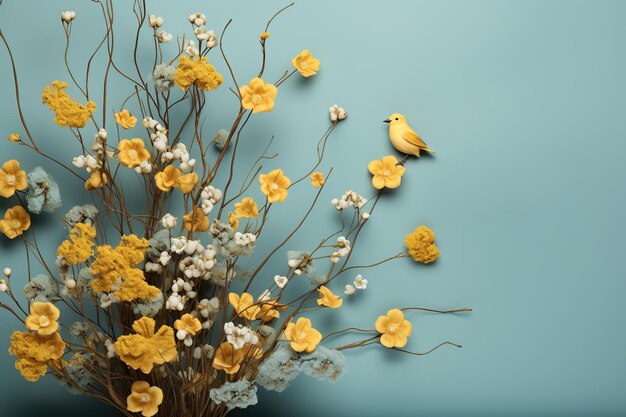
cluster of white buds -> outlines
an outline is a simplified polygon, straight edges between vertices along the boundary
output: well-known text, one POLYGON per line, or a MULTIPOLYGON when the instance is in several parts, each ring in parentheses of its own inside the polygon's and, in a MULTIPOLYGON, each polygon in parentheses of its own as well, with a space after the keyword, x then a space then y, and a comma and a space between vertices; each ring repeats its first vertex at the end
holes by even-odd
POLYGON ((171 257, 170 253, 166 251, 162 251, 159 256, 159 263, 163 266, 167 266, 169 263, 171 259, 171 257))
POLYGON ((175 310, 182 311, 187 301, 196 297, 197 293, 193 290, 194 286, 193 282, 189 282, 182 279, 183 278, 179 278, 171 285, 171 291, 172 293, 169 297, 166 302, 166 308, 171 310, 175 310))
POLYGON ((204 14, 200 13, 193 13, 188 16, 188 18, 189 22, 196 26, 204 26, 206 23, 206 17, 204 14))
POLYGON ((178 254, 182 254, 185 250, 185 248, 187 244, 187 239, 184 235, 179 237, 171 237, 170 242, 170 252, 178 254))
POLYGON ((356 289, 363 290, 367 288, 368 280, 364 278, 363 277, 361 274, 358 274, 355 279, 354 283, 354 287, 355 285, 356 289))
POLYGON ((210 185, 202 189, 201 196, 201 207, 204 213, 204 214, 208 215, 213 209, 215 204, 221 200, 222 196, 222 191, 210 185))
POLYGON ((330 120, 333 122, 340 121, 346 118, 348 114, 344 109, 336 104, 334 104, 329 108, 330 120))
POLYGON ((81 155, 77 156, 72 159, 72 164, 78 168, 86 168, 87 173, 91 173, 100 169, 101 165, 99 161, 93 156, 88 154, 89 155, 81 155))
POLYGON ((234 236, 234 241, 236 245, 241 246, 248 246, 256 242, 256 235, 253 233, 244 233, 236 232, 234 236))
POLYGON ((150 262, 146 262, 144 265, 144 270, 147 274, 152 272, 157 273, 161 273, 163 272, 163 268, 161 264, 159 263, 150 262))
POLYGON ((135 167, 134 170, 139 174, 147 174, 151 172, 152 172, 152 165, 150 162, 146 161, 142 161, 139 166, 135 167))
POLYGON ((190 169, 194 167, 196 163, 196 160, 191 158, 189 153, 186 147, 183 143, 178 143, 172 148, 168 151, 163 153, 162 158, 162 162, 172 163, 172 161, 177 160, 180 162, 178 167, 181 171, 185 171, 190 169))
POLYGON ((336 209, 340 211, 345 209, 351 206, 360 209, 366 204, 368 200, 362 196, 353 191, 349 189, 342 195, 340 199, 336 199, 331 200, 331 204, 335 206, 336 209))
POLYGON ((210 277, 211 271, 215 264, 216 250, 211 244, 205 248, 199 245, 199 250, 192 256, 188 256, 179 261, 179 270, 188 278, 201 278, 206 280, 210 277))
POLYGON ((185 53, 192 57, 197 56, 199 55, 199 51, 194 41, 192 40, 185 40, 184 46, 183 46, 185 53))
POLYGON ((350 241, 349 241, 343 236, 337 237, 337 242, 331 246, 339 249, 330 255, 330 260, 334 263, 339 262, 340 258, 345 256, 349 254, 351 249, 350 245, 350 241))
POLYGON ((214 347, 209 344, 204 344, 206 345, 194 347, 193 355, 194 359, 198 359, 198 360, 204 357, 208 359, 211 359, 214 353, 214 347))
POLYGON ((177 226, 177 218, 171 214, 167 213, 162 217, 161 222, 162 226, 166 229, 171 229, 177 226))
POLYGON ((228 342, 237 350, 243 348, 246 344, 255 345, 259 343, 259 339, 257 335, 253 330, 246 326, 236 325, 232 322, 224 323, 224 331, 227 337, 228 342))
POLYGON ((185 329, 181 329, 176 332, 176 337, 183 342, 185 346, 189 347, 193 345, 193 341, 192 334, 185 330, 185 329))
POLYGON ((110 304, 116 303, 118 302, 117 298, 112 294, 107 293, 103 293, 100 297, 99 303, 101 308, 105 309, 112 305, 110 304))
POLYGON ((99 132, 94 135, 94 138, 92 146, 92 150, 99 154, 103 154, 105 152, 105 148, 106 142, 108 136, 108 132, 103 128, 98 131, 99 132))
POLYGON ((351 295, 355 293, 355 288, 353 285, 349 284, 348 283, 345 287, 344 294, 349 295, 351 295))
POLYGON ((70 10, 66 10, 61 13, 61 19, 64 23, 69 24, 76 18, 76 14, 75 12, 70 10))
POLYGON ((150 138, 154 148, 161 152, 167 151, 168 143, 167 130, 159 123, 151 117, 146 117, 143 121, 144 127, 150 131, 150 138))
POLYGON ((4 279, 0 279, 0 292, 7 292, 9 288, 6 280, 4 279))
POLYGON ((219 311, 219 299, 216 297, 209 299, 202 299, 198 302, 196 307, 198 312, 203 318, 207 319, 209 318, 219 311))
POLYGON ((212 48, 216 46, 217 44, 217 38, 213 30, 207 30, 199 27, 194 30, 194 32, 196 36, 199 41, 206 41, 206 44, 208 48, 212 48))
POLYGON ((108 358, 112 358, 116 356, 115 355, 114 342, 109 338, 108 338, 104 341, 104 345, 106 349, 108 358))
POLYGON ((148 22, 151 27, 155 29, 160 28, 164 23, 164 19, 161 17, 153 15, 149 15, 149 19, 148 22))
POLYGON ((287 276, 275 275, 274 280, 276 284, 279 288, 284 288, 286 285, 288 281, 287 276))
POLYGON ((173 35, 170 33, 164 31, 160 31, 156 36, 159 43, 167 43, 169 42, 173 39, 173 35))

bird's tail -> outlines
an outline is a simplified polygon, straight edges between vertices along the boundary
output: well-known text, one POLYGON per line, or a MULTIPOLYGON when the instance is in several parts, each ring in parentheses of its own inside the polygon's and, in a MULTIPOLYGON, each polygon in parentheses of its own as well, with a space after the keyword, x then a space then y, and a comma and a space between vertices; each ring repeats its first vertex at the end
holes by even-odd
POLYGON ((423 148, 422 150, 426 151, 433 154, 435 154, 437 153, 433 150, 429 148, 423 148))

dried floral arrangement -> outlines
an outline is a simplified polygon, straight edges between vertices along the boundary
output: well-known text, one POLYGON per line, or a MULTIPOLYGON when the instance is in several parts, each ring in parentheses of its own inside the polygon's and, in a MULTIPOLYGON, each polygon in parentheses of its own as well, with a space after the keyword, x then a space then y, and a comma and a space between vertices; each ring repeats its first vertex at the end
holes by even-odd
MULTIPOLYGON (((279 87, 293 76, 312 77, 319 71, 320 62, 306 49, 291 60, 291 68, 271 83, 265 73, 270 24, 287 6, 270 18, 260 36, 260 71, 245 85, 236 78, 222 43, 229 21, 219 37, 206 27, 206 16, 199 12, 189 16, 193 38, 178 37, 176 51, 163 47, 175 37, 163 30, 164 19, 147 13, 146 0, 134 0, 131 9, 137 20, 134 54, 135 74, 124 73, 114 60, 113 0, 91 0, 101 10, 105 35, 92 53, 108 55, 101 104, 89 94, 89 67, 80 77, 67 66, 69 82, 53 81, 43 90, 42 101, 54 115, 54 122, 76 141, 80 154, 68 156, 72 164, 52 158, 32 134, 23 115, 17 72, 8 40, 0 30, 0 36, 9 55, 22 131, 9 134, 8 140, 35 152, 39 157, 64 167, 68 174, 84 182, 87 204, 73 207, 62 216, 69 234, 54 254, 40 252, 31 216, 60 210, 62 187, 41 167, 25 172, 17 160, 5 161, 0 170, 0 197, 16 200, 0 221, 0 230, 6 238, 23 241, 28 261, 28 276, 16 278, 7 266, 0 281, 1 305, 26 327, 11 334, 9 353, 16 357, 15 368, 32 383, 49 372, 71 390, 107 403, 129 416, 223 416, 235 408, 244 408, 257 403, 257 386, 282 392, 299 373, 333 381, 345 371, 344 351, 374 345, 414 355, 424 355, 444 345, 460 346, 446 341, 424 353, 404 349, 413 329, 406 312, 462 313, 471 309, 441 310, 413 307, 391 309, 372 321, 372 329, 350 327, 322 335, 305 313, 320 308, 337 315, 344 299, 366 289, 368 281, 359 274, 339 291, 340 281, 352 272, 408 256, 417 262, 430 263, 439 258, 433 231, 422 225, 405 236, 406 251, 368 265, 351 265, 350 259, 360 235, 387 189, 400 187, 405 161, 390 155, 368 164, 375 195, 369 199, 351 190, 331 202, 341 219, 341 227, 306 250, 289 250, 288 243, 309 216, 332 172, 319 171, 331 133, 347 118, 347 112, 336 104, 329 109, 330 123, 317 144, 317 161, 299 177, 278 168, 262 172, 263 152, 241 184, 234 184, 233 167, 248 119, 273 110, 279 87), (290 190, 296 186, 309 187, 313 200, 294 230, 271 230, 286 237, 275 247, 262 246, 268 215, 274 205, 287 203, 290 190), (210 92, 226 83, 240 106, 231 127, 207 138, 202 117, 210 92), (143 182, 148 204, 142 213, 132 212, 125 203, 125 184, 120 179, 124 170, 131 170, 143 182), (107 97, 107 79, 114 76, 122 77, 131 85, 128 98, 115 106, 113 127, 107 97), (144 129, 141 137, 127 138, 126 131, 135 127, 139 119, 125 108, 131 100, 137 101, 144 129), (240 268, 240 261, 255 251, 263 251, 262 260, 251 271, 240 268), (306 291, 290 300, 284 290, 297 280, 307 282, 306 291), (266 271, 268 260, 288 254, 282 271, 266 271), (154 51, 140 51, 137 44, 146 31, 154 40, 154 51), (154 65, 148 69, 139 67, 137 53, 154 54, 154 65), (356 339, 347 345, 333 346, 332 337, 351 334, 356 339), (208 61, 222 59, 229 71, 226 78, 208 61), (252 281, 268 289, 259 294, 251 294, 252 281), (184 118, 172 118, 176 108, 184 108, 184 118), (184 215, 177 218, 170 209, 183 207, 184 215), (243 289, 235 292, 230 286, 237 281, 243 289), (89 131, 95 132, 93 142, 84 138, 89 131), (85 98, 77 102, 67 91, 85 98), (66 314, 78 320, 61 321, 66 314), (77 80, 86 75, 84 85, 77 80)), ((60 15, 66 38, 65 61, 77 13, 67 10, 60 15)))

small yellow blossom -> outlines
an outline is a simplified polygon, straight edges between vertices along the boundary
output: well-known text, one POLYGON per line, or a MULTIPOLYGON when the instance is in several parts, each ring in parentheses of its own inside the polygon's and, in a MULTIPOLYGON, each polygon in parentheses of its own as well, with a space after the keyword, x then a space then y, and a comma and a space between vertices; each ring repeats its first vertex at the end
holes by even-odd
POLYGON ((285 329, 284 334, 287 340, 291 341, 290 345, 293 350, 297 352, 304 352, 302 351, 310 352, 314 351, 316 347, 322 339, 321 333, 315 329, 311 327, 311 321, 307 318, 299 317, 296 323, 290 322, 285 329))
POLYGON ((65 349, 65 344, 57 331, 49 336, 42 336, 37 333, 25 332, 14 332, 11 336, 11 345, 8 350, 11 355, 16 356, 15 367, 27 381, 34 382, 46 374, 49 365, 58 370, 62 362, 60 362, 65 349))
POLYGON ((411 335, 412 327, 411 323, 407 320, 404 319, 404 315, 401 310, 396 308, 388 311, 386 316, 379 316, 375 324, 376 330, 381 334, 380 343, 387 348, 392 348, 396 347, 401 348, 405 346, 407 342, 407 338, 411 335))
POLYGON ((291 184, 290 179, 284 175, 282 169, 276 169, 266 174, 261 174, 259 177, 259 181, 261 185, 261 192, 266 195, 268 200, 270 203, 279 202, 283 202, 287 197, 288 193, 288 189, 291 184))
POLYGON ((260 303, 260 310, 256 315, 256 319, 264 321, 269 321, 276 318, 280 318, 280 311, 286 310, 287 306, 286 304, 281 304, 276 300, 268 300, 260 303))
POLYGON ((174 328, 179 331, 181 330, 193 336, 197 334, 202 328, 201 322, 190 314, 184 314, 181 318, 176 320, 174 323, 174 328))
POLYGON ((260 38, 261 40, 265 40, 269 38, 270 37, 270 33, 266 31, 260 34, 260 38))
POLYGON ((202 90, 212 90, 218 88, 224 81, 223 76, 217 72, 213 65, 208 63, 208 58, 204 57, 200 57, 192 58, 184 55, 179 58, 179 64, 175 72, 174 79, 174 83, 180 87, 184 92, 192 85, 202 90))
POLYGON ((56 124, 62 127, 68 126, 78 128, 83 128, 91 116, 96 109, 96 104, 89 100, 84 106, 72 100, 70 96, 64 91, 68 86, 67 82, 53 81, 51 87, 46 85, 42 97, 42 102, 48 106, 51 110, 55 112, 55 116, 54 120, 56 124))
POLYGON ((384 157, 380 160, 374 160, 368 164, 368 170, 373 175, 372 182, 373 186, 377 189, 381 189, 385 187, 393 189, 399 187, 401 183, 401 178, 405 171, 405 167, 398 165, 398 161, 394 156, 390 155, 384 157))
POLYGON ((20 163, 16 160, 9 160, 3 164, 0 170, 0 196, 7 198, 13 196, 17 190, 25 190, 28 186, 26 172, 20 169, 20 163))
POLYGON ((259 215, 259 210, 257 205, 253 198, 249 197, 246 197, 242 199, 242 201, 234 204, 235 214, 240 218, 257 218, 259 215))
POLYGON ((155 173, 155 179, 157 187, 161 190, 165 192, 169 192, 176 186, 178 177, 182 174, 179 169, 172 165, 168 165, 162 172, 155 173))
POLYGON ((198 182, 198 178, 197 173, 194 172, 182 175, 177 177, 175 186, 180 189, 183 194, 190 193, 198 182))
POLYGON ((122 165, 130 168, 134 168, 139 166, 150 158, 150 153, 145 148, 144 142, 138 138, 134 138, 130 140, 124 139, 119 142, 118 147, 119 152, 118 157, 122 165))
POLYGON ((332 308, 339 308, 342 304, 343 300, 329 289, 325 286, 322 285, 318 290, 320 297, 317 301, 317 305, 324 306, 332 308))
POLYGON ((17 133, 13 133, 9 135, 8 138, 9 141, 15 143, 21 142, 21 136, 17 133))
POLYGON ((215 351, 213 362, 213 368, 220 370, 224 370, 228 375, 237 373, 240 368, 241 364, 245 358, 245 353, 244 349, 235 349, 231 343, 227 342, 223 342, 215 351))
POLYGON ((49 336, 57 331, 59 327, 58 320, 60 316, 60 310, 51 303, 47 302, 34 302, 30 307, 30 314, 25 321, 26 328, 35 331, 41 336, 49 336))
POLYGON ((310 177, 312 186, 315 187, 321 187, 325 182, 324 174, 321 172, 313 172, 310 177))
POLYGON ((291 62, 293 67, 304 77, 309 77, 316 74, 319 70, 320 66, 320 61, 313 57, 310 51, 304 50, 299 54, 293 58, 291 62))
POLYGON ((163 401, 163 392, 159 387, 151 386, 147 381, 137 381, 132 384, 131 393, 127 398, 127 410, 136 413, 141 412, 144 417, 152 417, 158 413, 158 407, 163 401))
POLYGON ((239 226, 239 217, 235 214, 231 212, 229 212, 228 215, 228 222, 232 229, 237 230, 239 226))
POLYGON ((253 110, 253 113, 264 112, 270 112, 274 107, 274 102, 277 92, 276 86, 272 84, 267 84, 260 78, 256 77, 251 80, 249 85, 244 85, 240 87, 241 102, 244 109, 253 110))
POLYGON ((2 220, 0 220, 0 231, 10 239, 12 239, 23 234, 23 232, 29 228, 31 224, 30 216, 22 206, 14 206, 6 211, 2 220))
POLYGON ((140 369, 143 373, 148 374, 152 371, 154 364, 160 365, 167 362, 171 362, 177 358, 176 345, 174 337, 174 331, 171 327, 164 325, 155 332, 156 323, 152 318, 146 317, 142 317, 134 322, 132 327, 136 334, 125 335, 120 336, 114 344, 115 353, 119 356, 121 360, 133 369, 140 369))
POLYGON ((78 223, 72 229, 69 234, 70 240, 63 241, 57 250, 57 256, 61 256, 64 258, 66 265, 73 265, 84 262, 94 255, 93 247, 94 243, 93 240, 96 236, 96 229, 91 225, 83 223, 78 223))
POLYGON ((137 121, 136 117, 132 116, 128 110, 125 109, 120 112, 114 114, 114 117, 117 123, 124 129, 129 129, 135 127, 137 121))
POLYGON ((434 242, 435 240, 435 234, 431 229, 425 226, 420 226, 411 233, 405 236, 404 244, 408 249, 408 251, 412 258, 417 262, 421 262, 427 264, 436 260, 439 256, 439 251, 434 242))
POLYGON ((255 320, 256 316, 259 311, 259 307, 254 301, 252 295, 246 292, 242 293, 240 296, 235 293, 231 292, 228 297, 230 303, 233 307, 237 315, 245 319, 250 320, 255 320))
POLYGON ((115 292, 115 298, 120 301, 125 302, 131 302, 139 299, 144 300, 152 300, 161 294, 161 291, 156 287, 148 284, 143 271, 137 268, 129 268, 124 271, 122 282, 115 292))
POLYGON ((207 217, 204 213, 200 208, 196 207, 191 211, 187 214, 183 216, 183 223, 186 230, 190 232, 206 232, 209 228, 209 221, 207 217))
POLYGON ((85 190, 92 191, 99 188, 103 188, 107 184, 108 180, 107 175, 100 171, 94 171, 89 178, 85 183, 85 190))

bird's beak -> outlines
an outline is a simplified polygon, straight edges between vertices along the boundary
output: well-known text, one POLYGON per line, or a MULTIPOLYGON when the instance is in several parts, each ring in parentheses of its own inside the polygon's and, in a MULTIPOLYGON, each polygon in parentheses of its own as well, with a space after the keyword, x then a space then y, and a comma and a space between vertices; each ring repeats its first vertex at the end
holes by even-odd
POLYGON ((392 121, 389 119, 387 119, 382 121, 385 123, 389 123, 392 121))

